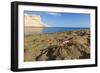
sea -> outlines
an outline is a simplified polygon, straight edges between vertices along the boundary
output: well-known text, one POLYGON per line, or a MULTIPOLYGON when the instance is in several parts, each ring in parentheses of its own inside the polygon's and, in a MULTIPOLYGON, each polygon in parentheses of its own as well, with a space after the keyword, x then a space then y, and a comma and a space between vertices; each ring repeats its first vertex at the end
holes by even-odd
POLYGON ((44 28, 40 27, 25 27, 24 30, 25 35, 39 34, 48 33, 62 32, 66 31, 79 30, 88 29, 90 28, 84 28, 86 27, 82 28, 77 27, 79 28, 76 27, 72 28, 73 27, 42 27, 44 28))

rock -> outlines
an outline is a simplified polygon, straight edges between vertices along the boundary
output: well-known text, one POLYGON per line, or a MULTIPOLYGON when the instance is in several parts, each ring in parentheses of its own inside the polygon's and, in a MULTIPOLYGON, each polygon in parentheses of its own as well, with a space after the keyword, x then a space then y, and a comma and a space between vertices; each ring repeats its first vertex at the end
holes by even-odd
MULTIPOLYGON (((34 59, 36 61, 42 61, 57 60, 65 60, 80 59, 89 59, 90 57, 90 35, 87 33, 90 31, 85 31, 81 30, 83 31, 71 31, 69 35, 67 33, 68 31, 60 33, 61 32, 55 34, 57 35, 54 35, 54 33, 49 35, 45 37, 40 40, 41 39, 36 39, 39 41, 34 40, 36 45, 36 43, 39 44, 38 46, 35 46, 39 48, 35 48, 39 51, 35 51, 33 48, 34 51, 32 52, 34 52, 32 55, 28 49, 28 51, 26 50, 25 49, 26 54, 26 58, 28 57, 27 55, 32 56, 32 58, 35 57, 34 59), (72 33, 76 34, 77 35, 72 35, 72 33), (37 54, 34 56, 33 54, 35 53, 37 54), (81 32, 84 34, 79 33, 81 32), (31 55, 29 55, 30 53, 31 55), (65 35, 62 35, 63 34, 65 35), (41 47, 40 45, 41 44, 41 47)), ((45 36, 45 34, 44 34, 41 36, 45 36)), ((27 59, 31 60, 31 58, 29 58, 27 59)), ((25 47, 27 48, 26 45, 25 47)), ((30 45, 29 47, 31 47, 30 45)))
POLYGON ((24 24, 25 22, 25 27, 47 27, 48 25, 42 22, 41 17, 38 15, 37 17, 36 15, 34 16, 25 15, 24 17, 25 19, 24 24))

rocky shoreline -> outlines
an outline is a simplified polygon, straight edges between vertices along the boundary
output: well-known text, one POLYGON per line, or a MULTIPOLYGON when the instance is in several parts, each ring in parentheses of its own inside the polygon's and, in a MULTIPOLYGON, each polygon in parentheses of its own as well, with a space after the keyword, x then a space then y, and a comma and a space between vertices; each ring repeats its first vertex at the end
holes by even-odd
POLYGON ((24 48, 25 46, 24 53, 24 60, 25 62, 30 61, 42 61, 57 60, 64 60, 79 59, 89 59, 90 57, 90 29, 84 29, 80 30, 67 31, 61 32, 50 33, 40 34, 36 34, 28 36, 25 36, 25 37, 24 44, 25 42, 24 48))

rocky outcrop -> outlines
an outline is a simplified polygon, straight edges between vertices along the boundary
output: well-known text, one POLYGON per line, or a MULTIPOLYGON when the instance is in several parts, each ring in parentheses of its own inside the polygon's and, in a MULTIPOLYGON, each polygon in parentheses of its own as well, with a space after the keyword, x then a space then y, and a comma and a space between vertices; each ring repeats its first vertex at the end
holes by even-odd
POLYGON ((90 51, 91 50, 90 45, 90 29, 84 29, 82 30, 75 30, 71 31, 59 32, 53 33, 39 34, 30 36, 26 36, 25 39, 25 54, 24 52, 25 56, 23 57, 25 57, 25 61, 42 61, 57 60, 65 60, 80 59, 89 59, 91 54, 90 51))
POLYGON ((87 35, 90 35, 85 31, 81 31, 83 32, 79 31, 81 32, 80 34, 78 30, 78 32, 71 32, 71 34, 74 33, 77 35, 75 36, 76 35, 72 36, 74 35, 69 35, 69 37, 67 37, 60 39, 59 38, 55 40, 59 42, 59 44, 53 45, 51 45, 46 48, 41 50, 41 52, 36 58, 37 61, 48 60, 62 60, 66 59, 64 60, 71 59, 85 59, 90 58, 90 43, 88 38, 91 38, 87 35))

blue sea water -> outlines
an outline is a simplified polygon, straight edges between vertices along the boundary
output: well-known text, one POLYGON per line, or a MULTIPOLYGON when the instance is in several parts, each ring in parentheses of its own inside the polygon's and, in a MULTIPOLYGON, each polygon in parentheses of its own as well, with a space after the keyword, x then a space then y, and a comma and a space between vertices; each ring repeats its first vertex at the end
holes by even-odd
POLYGON ((25 35, 40 34, 41 33, 50 33, 61 32, 68 31, 77 30, 88 29, 90 28, 73 28, 69 27, 71 28, 65 27, 46 27, 42 28, 36 27, 38 28, 34 27, 25 27, 24 31, 25 29, 24 33, 25 31, 25 35))
POLYGON ((68 31, 75 30, 88 29, 86 28, 73 28, 69 27, 71 28, 65 27, 51 27, 53 28, 50 27, 48 28, 43 28, 43 31, 41 32, 45 33, 49 33, 60 32, 68 31))

